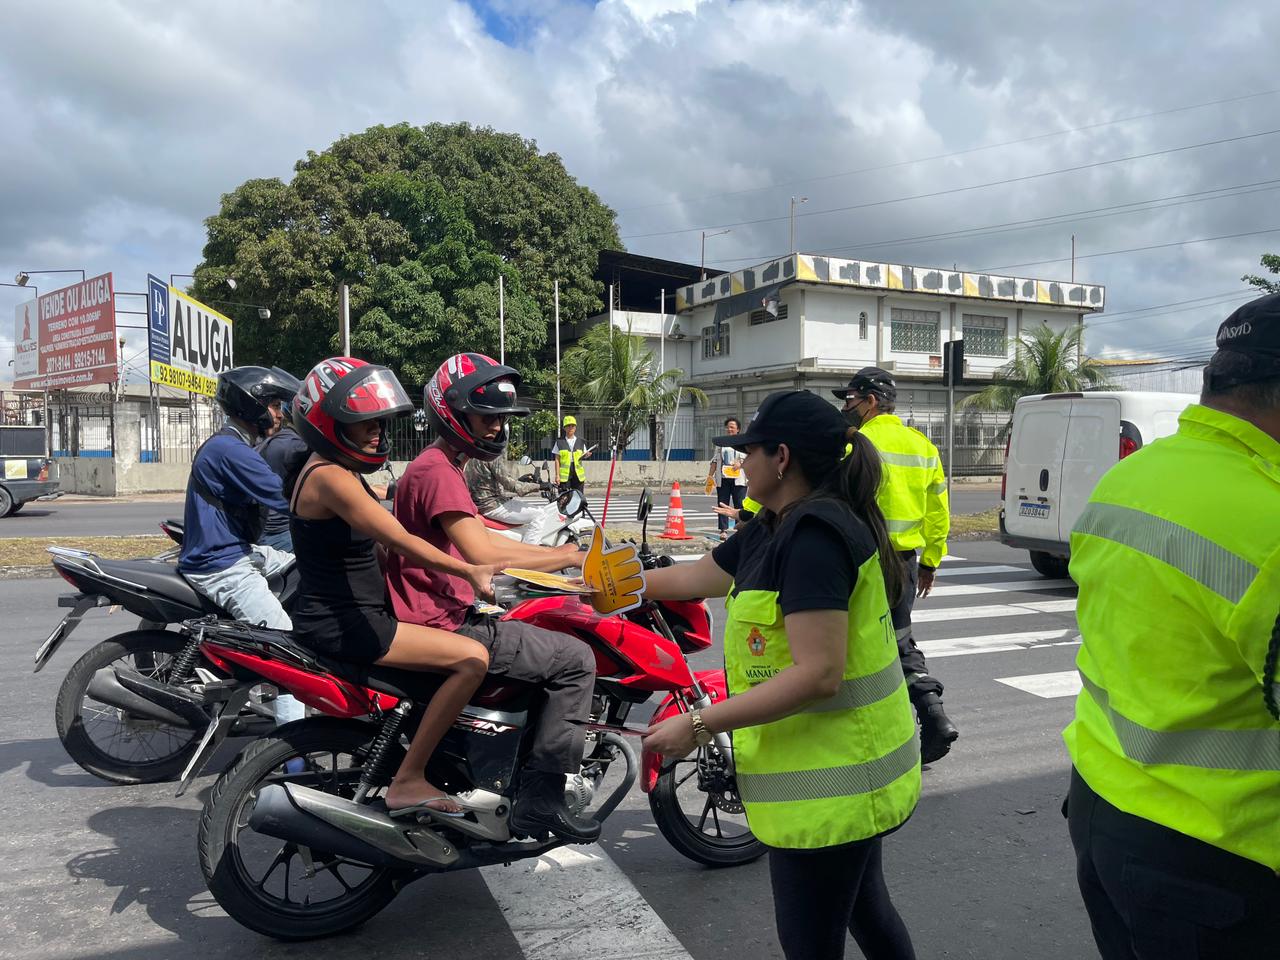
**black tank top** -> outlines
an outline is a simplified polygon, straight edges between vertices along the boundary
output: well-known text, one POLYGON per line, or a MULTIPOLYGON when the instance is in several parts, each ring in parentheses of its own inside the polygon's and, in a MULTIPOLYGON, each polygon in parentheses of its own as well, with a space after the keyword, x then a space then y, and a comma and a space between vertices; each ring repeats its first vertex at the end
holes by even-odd
MULTIPOLYGON (((343 518, 309 519, 291 513, 290 524, 297 567, 300 578, 298 609, 305 614, 321 611, 337 614, 355 609, 383 611, 386 607, 386 586, 376 553, 374 539, 357 533, 343 518)), ((317 463, 305 468, 295 484, 294 504, 305 482, 314 469, 328 464, 317 463)), ((377 499, 364 480, 360 478, 362 485, 372 498, 377 499)))

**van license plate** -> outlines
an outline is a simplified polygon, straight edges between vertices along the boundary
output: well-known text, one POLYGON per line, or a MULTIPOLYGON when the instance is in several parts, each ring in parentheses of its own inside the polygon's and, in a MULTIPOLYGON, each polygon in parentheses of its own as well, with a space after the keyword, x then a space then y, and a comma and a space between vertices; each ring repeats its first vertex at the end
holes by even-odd
POLYGON ((1048 519, 1051 508, 1049 504, 1045 503, 1038 503, 1024 502, 1019 504, 1018 516, 1043 519, 1048 519))

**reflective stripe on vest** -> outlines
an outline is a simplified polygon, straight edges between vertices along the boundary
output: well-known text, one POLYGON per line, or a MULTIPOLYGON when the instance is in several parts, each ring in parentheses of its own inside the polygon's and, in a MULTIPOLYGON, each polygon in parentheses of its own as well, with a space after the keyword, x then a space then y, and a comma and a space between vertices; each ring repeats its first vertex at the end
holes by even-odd
POLYGON ((914 733, 909 739, 890 753, 871 761, 840 767, 767 773, 738 773, 737 781, 742 799, 750 803, 774 803, 859 796, 885 788, 913 770, 920 762, 918 741, 914 733))
POLYGON ((817 713, 851 709, 877 702, 892 694, 905 682, 900 661, 895 660, 876 673, 842 681, 839 691, 830 698, 818 702, 807 707, 804 712, 817 713))
POLYGON ((1083 686, 1105 714, 1127 758, 1146 764, 1172 764, 1226 770, 1280 772, 1280 738, 1274 730, 1188 730, 1160 731, 1135 723, 1113 709, 1106 691, 1081 673, 1083 686))
POLYGON ((930 456, 922 456, 880 451, 880 457, 886 463, 894 466, 911 467, 930 469, 939 466, 939 458, 930 456))
POLYGON ((1077 523, 1075 531, 1114 541, 1167 564, 1234 604, 1240 602, 1258 573, 1256 566, 1188 528, 1139 510, 1108 503, 1090 503, 1077 523))
POLYGON ((917 530, 921 528, 923 524, 923 520, 896 520, 886 519, 886 525, 887 531, 892 534, 895 533, 909 533, 917 530))

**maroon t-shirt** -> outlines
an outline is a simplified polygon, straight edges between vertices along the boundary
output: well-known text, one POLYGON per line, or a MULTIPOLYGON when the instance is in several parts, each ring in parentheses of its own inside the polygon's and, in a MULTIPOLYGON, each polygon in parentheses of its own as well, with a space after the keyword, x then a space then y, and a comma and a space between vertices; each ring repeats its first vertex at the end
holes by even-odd
MULTIPOLYGON (((406 530, 456 557, 462 557, 438 522, 442 514, 459 513, 475 516, 478 512, 469 492, 462 472, 439 447, 431 446, 412 462, 398 481, 394 503, 395 515, 406 530)), ((390 553, 387 559, 386 583, 397 620, 455 631, 463 622, 474 600, 474 591, 466 579, 408 563, 396 553, 390 553)))

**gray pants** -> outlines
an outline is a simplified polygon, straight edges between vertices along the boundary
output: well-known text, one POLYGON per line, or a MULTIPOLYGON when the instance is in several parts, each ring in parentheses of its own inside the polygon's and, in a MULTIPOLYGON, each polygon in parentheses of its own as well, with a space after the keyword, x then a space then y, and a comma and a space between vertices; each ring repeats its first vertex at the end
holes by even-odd
POLYGON ((490 658, 489 673, 539 685, 544 695, 537 717, 527 767, 535 771, 555 774, 578 773, 585 747, 585 724, 589 715, 595 676, 595 656, 587 645, 574 637, 516 621, 502 621, 488 615, 473 615, 455 632, 478 641, 488 649, 490 658))

